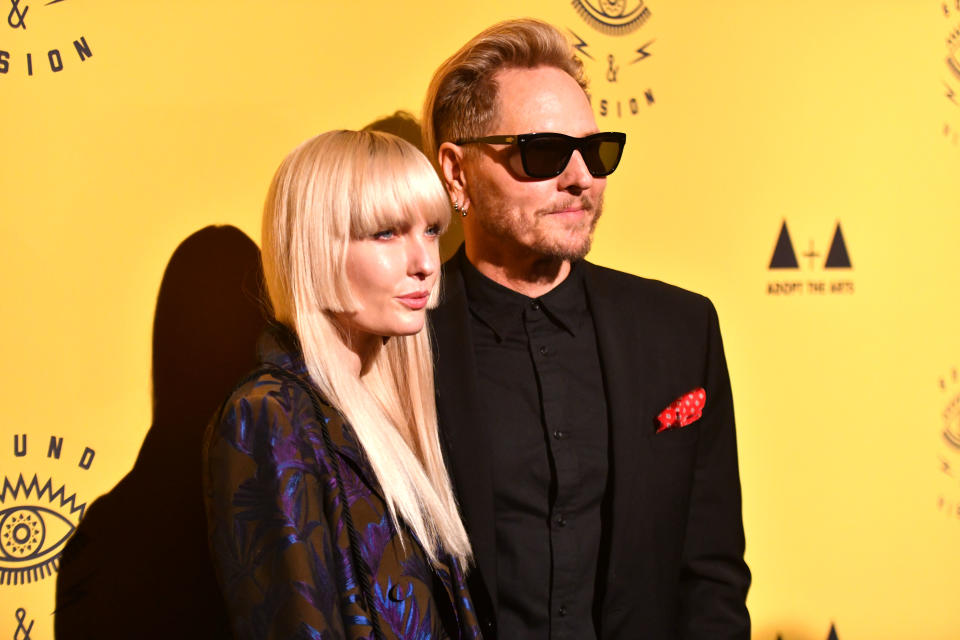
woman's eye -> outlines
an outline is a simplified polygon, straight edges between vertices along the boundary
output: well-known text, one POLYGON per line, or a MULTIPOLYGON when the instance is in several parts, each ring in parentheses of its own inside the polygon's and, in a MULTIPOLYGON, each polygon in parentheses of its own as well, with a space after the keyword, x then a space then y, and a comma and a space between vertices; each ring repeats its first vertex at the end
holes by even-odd
POLYGON ((385 240, 393 238, 395 234, 394 230, 390 229, 382 230, 372 234, 372 238, 380 240, 385 240))
POLYGON ((426 235, 431 236, 438 236, 441 234, 440 225, 432 225, 426 229, 426 235))

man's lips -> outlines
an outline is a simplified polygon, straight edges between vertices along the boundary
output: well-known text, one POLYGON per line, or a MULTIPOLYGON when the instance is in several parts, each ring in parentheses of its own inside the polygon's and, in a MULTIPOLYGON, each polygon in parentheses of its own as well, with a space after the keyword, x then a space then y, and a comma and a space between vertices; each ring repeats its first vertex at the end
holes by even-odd
POLYGON ((559 206, 552 210, 547 211, 547 215, 574 216, 581 216, 589 214, 593 211, 593 207, 591 203, 580 201, 574 201, 559 206))
POLYGON ((396 298, 403 304, 414 310, 423 309, 427 304, 429 297, 429 292, 425 291, 420 291, 403 295, 396 298))
POLYGON ((563 220, 578 220, 586 218, 590 214, 590 210, 586 208, 577 206, 570 207, 554 210, 547 213, 547 217, 563 220))

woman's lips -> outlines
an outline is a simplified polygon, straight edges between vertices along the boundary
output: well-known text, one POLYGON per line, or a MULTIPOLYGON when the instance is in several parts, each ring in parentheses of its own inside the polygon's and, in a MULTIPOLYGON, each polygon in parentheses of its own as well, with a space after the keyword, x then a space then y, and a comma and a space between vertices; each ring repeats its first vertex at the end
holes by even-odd
POLYGON ((429 292, 415 292, 413 293, 397 297, 398 300, 412 310, 419 310, 424 308, 427 304, 429 297, 429 292))

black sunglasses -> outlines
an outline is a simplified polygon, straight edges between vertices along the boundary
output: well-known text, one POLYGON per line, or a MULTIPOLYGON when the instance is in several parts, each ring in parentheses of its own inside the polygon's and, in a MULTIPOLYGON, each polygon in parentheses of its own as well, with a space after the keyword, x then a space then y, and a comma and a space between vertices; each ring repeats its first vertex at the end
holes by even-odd
POLYGON ((579 151, 587 168, 593 177, 602 177, 610 174, 617 168, 625 144, 626 134, 618 132, 602 132, 579 138, 557 133, 533 133, 514 135, 498 135, 457 140, 454 144, 459 145, 478 143, 501 144, 515 144, 519 147, 522 165, 525 173, 532 178, 551 178, 561 174, 567 165, 574 150, 579 151))

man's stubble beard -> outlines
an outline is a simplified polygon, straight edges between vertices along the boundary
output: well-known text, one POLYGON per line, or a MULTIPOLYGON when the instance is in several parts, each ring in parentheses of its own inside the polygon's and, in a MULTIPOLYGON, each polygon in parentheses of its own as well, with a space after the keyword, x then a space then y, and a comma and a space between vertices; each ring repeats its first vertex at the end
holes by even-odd
POLYGON ((591 249, 593 233, 602 214, 603 198, 601 193, 596 202, 585 196, 573 197, 567 202, 560 205, 535 211, 533 215, 535 234, 526 238, 522 220, 497 202, 487 202, 474 198, 474 209, 473 214, 477 216, 478 222, 487 235, 519 245, 544 257, 573 261, 583 259, 591 249), (546 218, 555 211, 578 203, 587 213, 583 220, 568 228, 566 234, 551 234, 548 229, 536 223, 546 222, 546 218))

